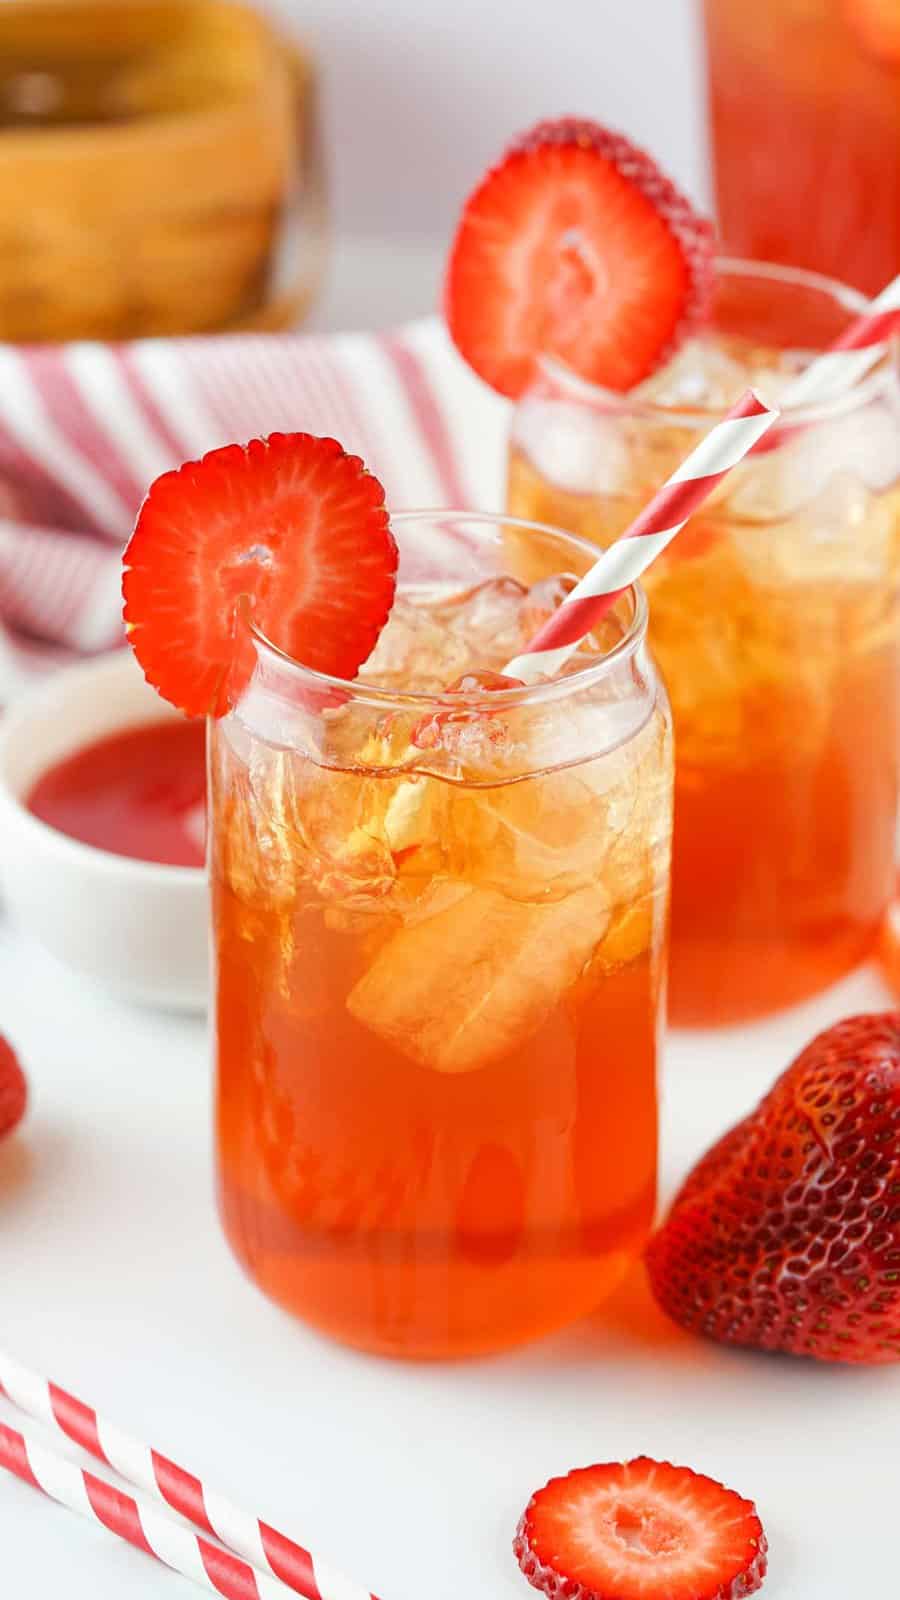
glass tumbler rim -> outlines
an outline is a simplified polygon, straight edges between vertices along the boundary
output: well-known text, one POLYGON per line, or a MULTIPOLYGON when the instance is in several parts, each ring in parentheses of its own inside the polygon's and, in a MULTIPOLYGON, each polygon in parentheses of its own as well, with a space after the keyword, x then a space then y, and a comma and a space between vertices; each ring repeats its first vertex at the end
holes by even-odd
MULTIPOLYGON (((667 405, 604 388, 577 374, 553 356, 539 355, 537 361, 540 375, 573 400, 582 400, 609 414, 626 415, 636 420, 706 430, 722 415, 724 406, 667 405)), ((774 262, 724 255, 715 257, 715 275, 763 279, 825 295, 854 318, 871 303, 864 294, 835 278, 807 269, 774 262)), ((869 403, 896 380, 900 335, 892 337, 880 362, 843 392, 825 403, 782 407, 782 416, 799 426, 846 415, 869 403)), ((520 404, 536 394, 534 382, 521 398, 520 404)))
MULTIPOLYGON (((647 640, 648 604, 643 586, 637 580, 623 591, 631 600, 633 611, 621 638, 596 660, 574 672, 539 683, 466 696, 466 708, 471 710, 526 707, 564 699, 595 686, 623 666, 647 640)), ((246 622, 259 657, 319 697, 326 705, 330 696, 383 708, 405 708, 423 713, 427 709, 459 709, 459 696, 444 692, 399 690, 330 675, 304 665, 269 639, 250 617, 246 622)), ((600 553, 593 543, 554 525, 501 512, 472 511, 453 507, 432 507, 389 512, 389 523, 393 531, 421 522, 463 521, 468 525, 488 529, 512 528, 549 536, 584 555, 592 566, 600 553)))

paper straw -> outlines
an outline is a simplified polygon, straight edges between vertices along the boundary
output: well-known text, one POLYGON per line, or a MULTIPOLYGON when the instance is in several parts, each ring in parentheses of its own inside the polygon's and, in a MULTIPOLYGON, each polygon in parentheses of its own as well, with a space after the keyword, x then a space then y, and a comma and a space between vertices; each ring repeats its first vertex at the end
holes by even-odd
POLYGON ((814 405, 831 400, 848 391, 882 358, 892 337, 900 331, 900 275, 879 294, 828 350, 818 357, 785 388, 779 402, 782 409, 814 405))
POLYGON ((708 434, 662 487, 623 535, 603 554, 551 616, 525 650, 506 665, 504 674, 529 682, 541 676, 552 677, 621 594, 636 580, 676 535, 688 519, 729 471, 741 462, 780 414, 766 404, 750 389, 708 434))
POLYGON ((176 1572, 195 1581, 209 1591, 228 1600, 283 1600, 290 1593, 281 1582, 256 1571, 245 1561, 188 1530, 157 1507, 139 1501, 58 1454, 33 1437, 0 1423, 0 1465, 51 1499, 143 1551, 176 1572))
MULTIPOLYGON (((149 1491, 160 1501, 259 1569, 261 1578, 270 1573, 289 1588, 309 1600, 376 1600, 375 1596, 256 1516, 244 1511, 176 1463, 116 1427, 86 1404, 53 1383, 27 1370, 0 1351, 0 1390, 15 1406, 72 1440, 133 1485, 149 1491)), ((79 1507, 84 1503, 84 1491, 79 1490, 79 1507)))

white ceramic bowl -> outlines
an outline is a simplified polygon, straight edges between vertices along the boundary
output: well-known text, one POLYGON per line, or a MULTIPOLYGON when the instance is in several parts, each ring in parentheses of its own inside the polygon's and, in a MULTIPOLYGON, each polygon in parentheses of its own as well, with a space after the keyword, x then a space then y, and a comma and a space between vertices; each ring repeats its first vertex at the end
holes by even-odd
POLYGON ((206 1006, 208 989, 208 896, 205 870, 147 863, 99 850, 74 840, 37 819, 26 808, 23 800, 42 771, 84 745, 126 727, 176 715, 146 684, 129 649, 63 671, 23 696, 0 722, 0 891, 14 917, 57 957, 78 972, 139 1003, 181 1010, 200 1010, 206 1006))

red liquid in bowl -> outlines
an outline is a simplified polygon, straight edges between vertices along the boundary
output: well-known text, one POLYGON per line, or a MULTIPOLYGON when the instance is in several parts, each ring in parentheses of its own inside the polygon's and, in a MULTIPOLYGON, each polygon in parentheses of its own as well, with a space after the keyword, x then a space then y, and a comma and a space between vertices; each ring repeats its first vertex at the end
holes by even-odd
POLYGON ((49 768, 36 782, 26 799, 27 808, 43 822, 76 840, 105 851, 144 861, 175 866, 200 867, 205 860, 205 725, 202 721, 180 722, 167 720, 129 728, 84 746, 49 768))

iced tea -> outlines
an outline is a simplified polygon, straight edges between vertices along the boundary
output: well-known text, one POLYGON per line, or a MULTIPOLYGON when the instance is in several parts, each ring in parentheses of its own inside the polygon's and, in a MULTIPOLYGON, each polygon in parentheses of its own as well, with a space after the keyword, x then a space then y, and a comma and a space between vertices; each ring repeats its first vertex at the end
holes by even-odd
POLYGON ((644 599, 632 592, 560 680, 526 689, 448 699, 441 691, 467 670, 500 670, 594 556, 582 541, 491 520, 442 515, 393 522, 401 548, 401 587, 388 628, 354 686, 329 685, 257 640, 257 673, 237 710, 213 728, 210 760, 219 1182, 222 1217, 235 1254, 265 1291, 317 1327, 353 1345, 401 1356, 449 1356, 493 1349, 533 1337, 588 1311, 606 1295, 642 1246, 654 1212, 657 1132, 656 1058, 666 926, 671 794, 669 708, 644 644, 644 599))
MULTIPOLYGON (((670 1008, 678 1023, 713 1023, 755 1015, 804 998, 838 977, 867 954, 892 887, 900 744, 898 582, 900 575, 900 408, 893 358, 827 414, 792 415, 777 444, 734 471, 647 574, 652 643, 672 700, 676 735, 676 784, 670 1008)), ((749 381, 775 401, 786 380, 842 329, 860 303, 854 295, 809 274, 722 263, 714 323, 641 390, 623 400, 550 368, 519 408, 513 430, 509 493, 511 511, 565 526, 605 546, 613 540, 749 381)))
POLYGON ((900 269, 900 5, 888 0, 705 0, 712 140, 720 230, 726 247, 736 253, 820 270, 850 282, 868 294, 876 294, 900 269))

